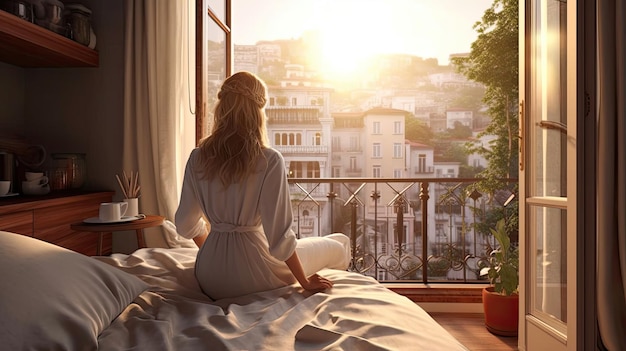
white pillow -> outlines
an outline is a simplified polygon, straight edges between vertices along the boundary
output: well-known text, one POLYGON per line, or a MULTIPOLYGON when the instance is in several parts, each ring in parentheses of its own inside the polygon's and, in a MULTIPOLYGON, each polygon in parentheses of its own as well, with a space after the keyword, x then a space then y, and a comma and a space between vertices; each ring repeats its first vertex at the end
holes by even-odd
POLYGON ((347 236, 341 233, 333 233, 322 237, 310 237, 299 239, 297 242, 296 250, 304 271, 307 276, 317 272, 322 269, 327 268, 331 269, 346 270, 348 267, 351 259, 350 240, 347 236))
POLYGON ((0 231, 0 345, 7 350, 97 350, 97 337, 135 298, 149 286, 138 278, 90 257, 23 235, 0 231))

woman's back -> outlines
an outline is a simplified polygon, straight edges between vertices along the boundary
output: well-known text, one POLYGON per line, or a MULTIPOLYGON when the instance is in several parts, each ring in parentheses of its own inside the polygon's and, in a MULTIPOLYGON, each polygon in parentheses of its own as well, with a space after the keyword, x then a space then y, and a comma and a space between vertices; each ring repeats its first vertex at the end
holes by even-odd
MULTIPOLYGON (((196 265, 196 275, 205 293, 213 298, 219 298, 272 289, 296 282, 284 261, 294 249, 296 244, 295 235, 291 229, 292 217, 288 191, 286 194, 286 176, 283 158, 278 152, 272 149, 264 149, 257 163, 257 169, 248 176, 245 182, 234 183, 225 188, 219 179, 208 179, 201 177, 201 171, 195 168, 199 165, 200 152, 196 148, 190 157, 185 176, 185 182, 193 189, 193 193, 182 196, 179 211, 186 212, 185 204, 189 204, 192 209, 198 206, 211 224, 211 231, 199 253, 196 265)), ((177 219, 177 226, 183 225, 177 219)))

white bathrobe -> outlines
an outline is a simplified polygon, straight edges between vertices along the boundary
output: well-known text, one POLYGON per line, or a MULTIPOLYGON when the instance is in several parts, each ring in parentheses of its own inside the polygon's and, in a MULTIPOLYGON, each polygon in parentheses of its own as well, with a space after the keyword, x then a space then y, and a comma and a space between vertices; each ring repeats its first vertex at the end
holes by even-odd
POLYGON ((245 182, 232 184, 225 190, 218 178, 211 181, 202 178, 199 170, 200 150, 196 149, 191 152, 186 168, 179 207, 176 212, 175 223, 178 233, 189 239, 208 232, 206 221, 210 222, 210 232, 205 243, 198 253, 195 268, 195 273, 201 288, 209 296, 214 299, 239 296, 251 293, 279 288, 297 282, 284 261, 288 259, 297 248, 305 273, 310 275, 323 268, 347 269, 350 258, 349 240, 344 234, 332 234, 326 237, 297 240, 291 228, 293 219, 284 159, 280 153, 273 149, 265 149, 257 164, 257 172, 249 176, 245 182))

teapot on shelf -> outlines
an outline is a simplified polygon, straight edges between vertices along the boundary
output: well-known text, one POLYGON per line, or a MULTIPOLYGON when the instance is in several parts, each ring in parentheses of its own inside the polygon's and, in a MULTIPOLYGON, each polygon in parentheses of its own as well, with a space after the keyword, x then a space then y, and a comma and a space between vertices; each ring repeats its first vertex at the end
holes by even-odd
POLYGON ((65 6, 60 0, 28 0, 32 5, 35 19, 34 22, 38 25, 62 35, 68 36, 68 28, 63 17, 63 13, 65 6))

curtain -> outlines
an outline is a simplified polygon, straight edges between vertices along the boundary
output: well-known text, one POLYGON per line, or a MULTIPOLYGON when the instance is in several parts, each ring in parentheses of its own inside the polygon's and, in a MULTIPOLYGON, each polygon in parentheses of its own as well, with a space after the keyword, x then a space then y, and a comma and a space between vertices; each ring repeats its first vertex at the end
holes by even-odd
POLYGON ((139 208, 141 213, 163 215, 167 220, 165 225, 155 230, 146 230, 146 244, 150 247, 189 247, 195 245, 192 241, 179 237, 170 221, 174 216, 178 203, 185 163, 190 151, 195 145, 195 119, 193 112, 195 101, 195 2, 180 0, 127 0, 126 4, 125 53, 125 74, 124 139, 123 172, 138 172, 141 189, 139 208))
POLYGON ((602 344, 609 350, 626 350, 626 160, 626 74, 625 70, 626 54, 624 42, 626 41, 626 9, 623 0, 598 0, 598 19, 597 23, 598 39, 598 159, 597 172, 598 176, 597 237, 598 248, 597 273, 597 291, 598 325, 602 344))

